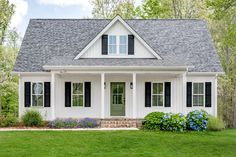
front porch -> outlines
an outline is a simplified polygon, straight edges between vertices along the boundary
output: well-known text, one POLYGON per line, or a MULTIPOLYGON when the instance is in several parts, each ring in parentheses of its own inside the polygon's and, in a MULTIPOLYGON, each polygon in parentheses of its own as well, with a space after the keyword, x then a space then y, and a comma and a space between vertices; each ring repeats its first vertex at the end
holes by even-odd
POLYGON ((182 71, 167 72, 163 71, 123 72, 78 72, 74 71, 72 72, 66 71, 68 72, 55 72, 51 73, 51 117, 47 117, 50 119, 61 118, 82 118, 87 117, 99 119, 120 118, 137 119, 141 119, 149 113, 154 111, 173 112, 182 112, 185 98, 186 82, 186 72, 182 71), (171 107, 159 106, 145 107, 145 82, 167 82, 165 81, 171 82, 171 102, 173 102, 171 107), (71 82, 72 84, 78 82, 91 82, 91 107, 77 106, 65 107, 65 82, 71 82))

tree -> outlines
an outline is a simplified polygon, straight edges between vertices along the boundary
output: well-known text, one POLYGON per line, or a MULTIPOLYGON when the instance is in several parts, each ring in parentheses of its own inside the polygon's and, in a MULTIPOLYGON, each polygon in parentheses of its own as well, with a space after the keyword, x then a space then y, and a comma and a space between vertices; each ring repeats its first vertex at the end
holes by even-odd
POLYGON ((214 23, 214 27, 212 27, 213 36, 215 41, 222 65, 225 72, 225 75, 219 77, 219 114, 222 115, 228 126, 232 127, 236 127, 236 37, 236 0, 224 0, 226 1, 218 0, 207 0, 207 4, 209 9, 211 9, 212 15, 211 13, 211 18, 214 23))
POLYGON ((142 6, 137 8, 138 15, 143 18, 174 18, 178 19, 193 18, 198 18, 200 17, 205 18, 206 12, 207 12, 205 2, 202 0, 144 0, 142 6))
POLYGON ((12 16, 14 12, 14 5, 12 4, 10 4, 8 0, 0 0, 0 45, 2 45, 4 41, 5 35, 6 32, 12 16))
POLYGON ((109 19, 113 18, 117 15, 119 15, 126 19, 132 18, 135 17, 135 13, 134 0, 92 0, 90 1, 93 7, 92 12, 92 14, 94 18, 102 18, 109 19))

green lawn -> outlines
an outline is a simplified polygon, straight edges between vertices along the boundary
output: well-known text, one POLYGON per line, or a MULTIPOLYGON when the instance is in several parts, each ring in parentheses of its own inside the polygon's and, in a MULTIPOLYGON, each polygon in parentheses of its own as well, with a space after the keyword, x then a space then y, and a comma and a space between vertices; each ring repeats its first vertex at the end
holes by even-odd
POLYGON ((80 156, 109 157, 113 156, 117 157, 120 156, 131 157, 142 156, 147 157, 151 156, 155 157, 160 156, 169 156, 171 157, 176 156, 185 157, 197 156, 202 157, 204 156, 209 157, 220 156, 231 157, 236 157, 236 130, 226 130, 222 132, 208 132, 200 133, 194 132, 182 133, 160 132, 134 131, 44 131, 0 132, 0 156, 5 157, 11 156, 14 157, 27 157, 31 156, 38 157, 53 157, 80 156))

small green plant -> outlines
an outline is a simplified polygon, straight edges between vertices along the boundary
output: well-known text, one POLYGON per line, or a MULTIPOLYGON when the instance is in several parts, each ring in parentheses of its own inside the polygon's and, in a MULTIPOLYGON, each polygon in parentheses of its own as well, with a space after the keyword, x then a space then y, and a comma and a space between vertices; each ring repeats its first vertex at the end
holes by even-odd
POLYGON ((146 129, 153 130, 160 130, 161 128, 162 123, 164 115, 164 113, 162 112, 151 112, 153 113, 149 113, 146 117, 145 115, 144 121, 144 125, 142 126, 146 129))
POLYGON ((38 111, 31 110, 27 110, 23 116, 22 115, 22 120, 25 126, 33 127, 32 126, 38 127, 43 125, 43 119, 41 115, 38 111))
POLYGON ((220 131, 226 128, 224 127, 226 126, 223 120, 220 118, 212 116, 209 116, 207 130, 212 131, 220 131))
POLYGON ((186 130, 186 119, 184 115, 179 113, 175 114, 171 113, 165 113, 165 115, 164 115, 161 129, 163 130, 170 131, 178 131, 182 132, 182 131, 186 130))

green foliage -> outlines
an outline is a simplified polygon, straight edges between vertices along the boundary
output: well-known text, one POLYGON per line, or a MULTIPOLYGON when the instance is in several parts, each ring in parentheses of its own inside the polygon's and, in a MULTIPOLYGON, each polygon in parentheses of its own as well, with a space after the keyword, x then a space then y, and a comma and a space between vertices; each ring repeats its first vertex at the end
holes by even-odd
POLYGON ((188 113, 187 116, 187 128, 191 130, 199 131, 203 131, 206 130, 208 122, 208 116, 209 116, 207 112, 203 110, 195 110, 193 111, 188 113))
POLYGON ((0 45, 2 45, 4 41, 6 31, 8 27, 12 16, 14 12, 14 5, 12 4, 10 4, 9 0, 0 0, 0 45))
POLYGON ((207 130, 212 131, 220 131, 224 129, 225 129, 225 124, 222 119, 217 117, 209 116, 207 130))
POLYGON ((92 0, 90 1, 93 7, 92 12, 93 17, 96 18, 102 18, 109 19, 113 18, 117 15, 119 15, 124 18, 127 19, 129 19, 135 17, 135 13, 134 0, 92 0))
POLYGON ((164 115, 161 129, 163 130, 172 131, 179 131, 181 132, 185 130, 186 128, 186 119, 184 115, 179 113, 177 114, 169 113, 165 113, 165 115, 164 115))
POLYGON ((33 127, 32 126, 38 127, 43 125, 43 119, 41 115, 38 111, 31 110, 27 110, 23 116, 22 115, 22 120, 25 126, 33 127))
POLYGON ((153 113, 149 113, 146 117, 145 115, 144 121, 145 119, 143 127, 146 129, 153 130, 160 130, 161 128, 162 121, 164 116, 164 113, 162 112, 151 112, 153 113))
POLYGON ((9 114, 7 115, 0 115, 0 127, 12 127, 17 125, 18 121, 17 117, 13 115, 9 114))

